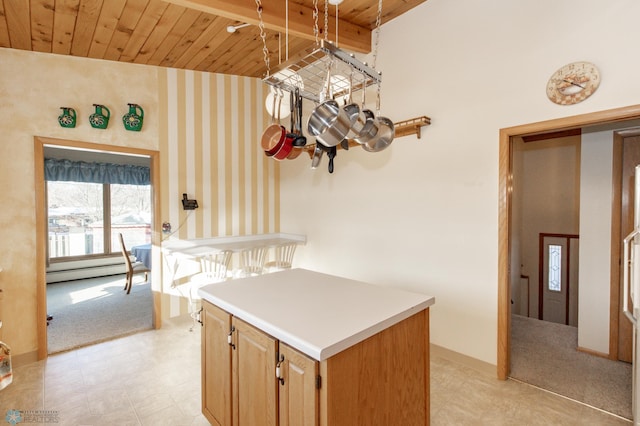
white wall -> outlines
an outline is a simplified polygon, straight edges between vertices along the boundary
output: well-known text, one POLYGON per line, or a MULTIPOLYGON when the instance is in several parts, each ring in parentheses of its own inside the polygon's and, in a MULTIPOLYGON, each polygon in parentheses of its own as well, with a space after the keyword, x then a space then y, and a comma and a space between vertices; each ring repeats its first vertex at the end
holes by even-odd
POLYGON ((613 133, 609 131, 582 134, 581 169, 590 173, 582 173, 580 187, 580 246, 579 273, 580 281, 578 323, 578 346, 607 354, 609 353, 609 319, 611 238, 612 174, 613 146, 613 133))
POLYGON ((334 175, 326 173, 326 158, 320 168, 312 172, 308 156, 284 163, 281 168, 282 231, 307 234, 309 244, 297 253, 297 265, 349 277, 429 293, 437 298, 432 310, 431 338, 434 343, 490 363, 497 363, 498 167, 498 137, 500 128, 636 104, 640 90, 640 79, 635 78, 640 61, 636 54, 640 31, 635 18, 640 15, 639 1, 561 0, 518 1, 430 0, 383 26, 377 68, 383 72, 382 112, 396 122, 427 114, 434 124, 423 129, 422 140, 412 136, 397 139, 388 150, 374 154, 355 149, 337 155, 334 175), (589 99, 575 106, 560 106, 549 102, 544 91, 550 74, 566 63, 581 60, 594 62, 601 70, 602 82, 598 91, 589 99))
MULTIPOLYGON (((520 247, 519 256, 511 259, 513 267, 512 282, 519 283, 520 272, 530 277, 529 286, 529 316, 538 318, 539 294, 539 233, 578 234, 580 218, 580 136, 573 136, 526 143, 520 138, 514 142, 513 149, 514 163, 512 167, 514 187, 512 202, 512 244, 520 247)), ((523 286, 524 293, 519 300, 516 292, 512 292, 513 305, 512 312, 527 316, 526 290, 523 286), (523 306, 518 305, 523 301, 523 306)))

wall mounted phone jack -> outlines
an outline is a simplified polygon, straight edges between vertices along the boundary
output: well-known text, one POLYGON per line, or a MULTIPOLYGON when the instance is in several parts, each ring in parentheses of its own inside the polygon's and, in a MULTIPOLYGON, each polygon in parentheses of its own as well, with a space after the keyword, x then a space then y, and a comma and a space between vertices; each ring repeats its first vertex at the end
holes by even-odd
POLYGON ((198 206, 197 200, 193 199, 188 199, 187 194, 183 193, 182 203, 184 211, 185 210, 194 210, 199 207, 198 206))

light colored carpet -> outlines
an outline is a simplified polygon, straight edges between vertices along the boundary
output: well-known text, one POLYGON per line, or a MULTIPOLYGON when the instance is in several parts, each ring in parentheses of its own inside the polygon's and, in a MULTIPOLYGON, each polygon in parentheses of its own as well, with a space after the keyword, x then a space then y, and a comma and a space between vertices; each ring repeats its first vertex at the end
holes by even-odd
POLYGON ((53 318, 48 327, 48 353, 55 353, 152 328, 153 301, 149 283, 142 283, 143 276, 135 276, 131 293, 127 295, 124 289, 124 275, 119 275, 90 279, 47 284, 47 311, 53 318))
POLYGON ((521 316, 512 315, 511 349, 511 377, 518 380, 546 389, 628 419, 632 419, 632 364, 602 358, 577 351, 577 328, 521 316))

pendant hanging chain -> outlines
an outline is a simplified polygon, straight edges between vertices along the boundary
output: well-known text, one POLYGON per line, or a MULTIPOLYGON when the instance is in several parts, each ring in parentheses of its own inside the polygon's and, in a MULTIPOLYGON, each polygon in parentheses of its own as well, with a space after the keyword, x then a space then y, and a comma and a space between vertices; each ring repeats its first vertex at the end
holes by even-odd
POLYGON ((318 18, 318 14, 319 16, 318 9, 318 0, 314 0, 313 3, 314 8, 313 12, 314 26, 313 30, 316 44, 317 46, 319 43, 319 39, 318 18))
MULTIPOLYGON (((379 0, 378 5, 378 11, 376 19, 376 32, 374 45, 373 60, 373 67, 375 71, 376 66, 377 58, 379 43, 381 22, 382 8, 382 1, 384 0, 379 0)), ((381 106, 381 82, 379 78, 377 86, 376 99, 376 114, 379 115, 381 106)))
POLYGON ((382 11, 382 0, 379 0, 378 7, 378 11, 376 21, 376 30, 373 55, 373 68, 375 69, 376 66, 378 50, 380 34, 381 19, 382 11))
POLYGON ((324 38, 325 42, 328 41, 328 0, 325 0, 324 7, 324 38))
POLYGON ((262 40, 263 44, 263 57, 267 70, 267 77, 270 76, 270 66, 269 53, 266 42, 266 35, 265 28, 262 16, 262 6, 260 0, 256 0, 257 11, 259 19, 260 36, 262 40))
POLYGON ((339 4, 336 4, 335 7, 335 22, 336 20, 335 27, 335 44, 337 48, 339 45, 339 34, 338 30, 339 26, 339 19, 338 15, 339 11, 339 4))

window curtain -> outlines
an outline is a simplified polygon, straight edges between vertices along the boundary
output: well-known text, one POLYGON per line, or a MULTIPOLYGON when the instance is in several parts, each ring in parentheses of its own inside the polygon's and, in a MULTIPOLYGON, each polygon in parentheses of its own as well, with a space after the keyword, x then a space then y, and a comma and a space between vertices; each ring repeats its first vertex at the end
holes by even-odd
POLYGON ((150 168, 145 166, 141 166, 122 164, 103 163, 76 161, 61 159, 44 159, 45 173, 45 180, 50 181, 71 181, 89 183, 125 184, 132 185, 150 185, 150 168))

